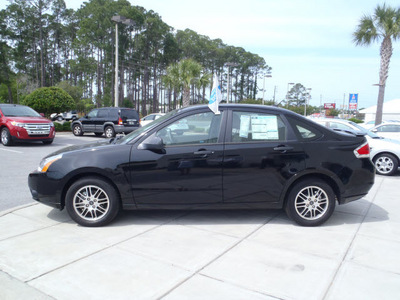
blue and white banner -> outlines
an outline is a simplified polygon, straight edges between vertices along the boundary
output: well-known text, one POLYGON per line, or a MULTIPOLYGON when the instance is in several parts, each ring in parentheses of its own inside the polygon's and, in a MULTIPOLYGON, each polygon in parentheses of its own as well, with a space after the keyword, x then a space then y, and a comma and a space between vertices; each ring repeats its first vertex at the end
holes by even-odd
POLYGON ((213 86, 211 93, 211 95, 209 101, 209 107, 214 113, 215 114, 220 114, 220 112, 218 108, 219 103, 221 102, 222 98, 221 88, 218 81, 217 75, 214 75, 213 86))

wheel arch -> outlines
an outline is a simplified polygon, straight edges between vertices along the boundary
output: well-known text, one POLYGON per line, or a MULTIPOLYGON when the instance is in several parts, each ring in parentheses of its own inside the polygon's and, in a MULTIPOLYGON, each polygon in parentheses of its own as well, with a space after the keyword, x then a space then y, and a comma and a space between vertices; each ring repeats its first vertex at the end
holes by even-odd
POLYGON ((395 157, 396 158, 398 163, 400 164, 400 157, 394 153, 387 150, 385 151, 383 151, 375 154, 371 159, 373 161, 375 161, 375 158, 380 155, 385 154, 389 154, 395 157))
POLYGON ((62 210, 65 206, 65 201, 67 192, 72 185, 77 181, 81 179, 90 177, 95 178, 106 181, 108 183, 114 188, 118 196, 119 201, 122 206, 122 200, 120 191, 118 187, 115 183, 113 183, 115 182, 105 175, 94 171, 90 172, 80 173, 76 174, 70 178, 68 180, 64 186, 62 191, 61 194, 61 208, 62 210))
POLYGON ((285 207, 287 203, 289 194, 291 192, 295 185, 301 181, 308 180, 308 179, 321 180, 327 183, 332 189, 336 197, 336 199, 340 204, 341 200, 341 195, 340 188, 338 184, 332 177, 322 173, 317 173, 319 174, 312 173, 314 174, 306 174, 302 176, 297 178, 291 182, 290 183, 288 187, 285 191, 283 197, 283 207, 285 207))

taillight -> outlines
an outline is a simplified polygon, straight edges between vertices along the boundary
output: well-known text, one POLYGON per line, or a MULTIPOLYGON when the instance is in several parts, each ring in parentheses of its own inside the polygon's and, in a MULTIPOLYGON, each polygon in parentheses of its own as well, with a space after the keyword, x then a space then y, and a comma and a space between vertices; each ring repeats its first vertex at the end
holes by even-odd
POLYGON ((121 118, 119 118, 118 123, 119 125, 123 125, 123 122, 121 118))
POLYGON ((354 150, 354 153, 357 158, 368 158, 370 155, 370 148, 368 143, 365 143, 354 150))

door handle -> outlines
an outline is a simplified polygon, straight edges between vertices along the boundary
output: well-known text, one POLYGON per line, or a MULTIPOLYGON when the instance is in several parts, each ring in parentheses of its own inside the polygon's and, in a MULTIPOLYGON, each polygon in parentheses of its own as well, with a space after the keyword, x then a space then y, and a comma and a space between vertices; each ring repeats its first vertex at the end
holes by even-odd
POLYGON ((278 151, 282 151, 284 153, 288 151, 294 150, 292 149, 294 148, 290 146, 286 146, 283 145, 275 147, 274 146, 273 150, 278 151))
POLYGON ((202 156, 204 158, 208 156, 209 154, 213 154, 214 152, 215 151, 199 150, 200 151, 196 151, 192 154, 202 156))

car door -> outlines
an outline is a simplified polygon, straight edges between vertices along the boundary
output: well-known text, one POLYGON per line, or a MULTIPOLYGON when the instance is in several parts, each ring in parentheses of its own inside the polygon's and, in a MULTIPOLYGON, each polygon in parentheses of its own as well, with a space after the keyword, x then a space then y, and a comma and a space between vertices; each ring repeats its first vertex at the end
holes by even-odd
POLYGON ((96 121, 99 110, 97 109, 93 109, 95 110, 90 111, 88 115, 81 119, 82 127, 84 132, 94 132, 95 130, 95 121, 96 121))
POLYGON ((158 151, 134 149, 131 155, 131 175, 134 198, 138 207, 146 207, 154 205, 175 205, 182 206, 194 204, 203 205, 222 203, 222 168, 223 148, 221 128, 224 120, 224 112, 217 116, 208 109, 199 111, 193 111, 181 117, 176 117, 167 124, 155 128, 153 133, 141 143, 146 144, 154 138, 161 138, 165 146, 162 150, 158 151))
POLYGON ((392 139, 400 140, 400 125, 390 124, 383 124, 379 126, 378 126, 373 130, 372 131, 380 136, 387 138, 392 139))
MULTIPOLYGON (((104 123, 106 123, 110 118, 110 114, 114 113, 112 112, 108 109, 100 109, 98 112, 97 117, 93 119, 93 121, 95 125, 95 131, 98 132, 103 132, 104 130, 104 123)), ((117 116, 113 116, 113 119, 117 119, 118 118, 117 116)), ((117 113, 119 112, 115 111, 115 115, 119 114, 117 113)))
POLYGON ((296 139, 288 124, 280 115, 249 109, 234 109, 230 114, 228 120, 223 166, 224 203, 245 203, 278 202, 280 197, 289 178, 298 172, 305 169, 305 154, 301 145, 296 139))

